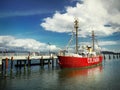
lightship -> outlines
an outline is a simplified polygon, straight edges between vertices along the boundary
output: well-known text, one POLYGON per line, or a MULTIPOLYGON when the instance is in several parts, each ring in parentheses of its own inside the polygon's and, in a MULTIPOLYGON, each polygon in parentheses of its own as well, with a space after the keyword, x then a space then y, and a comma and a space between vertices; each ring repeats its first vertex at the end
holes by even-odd
POLYGON ((78 39, 78 20, 75 20, 74 24, 75 32, 75 39, 76 37, 75 43, 76 41, 75 48, 75 52, 73 53, 71 53, 66 50, 61 50, 58 55, 59 64, 61 68, 78 68, 91 66, 101 64, 102 62, 102 60, 103 58, 100 50, 95 49, 95 38, 94 31, 92 31, 92 45, 90 46, 86 45, 82 46, 82 50, 79 50, 78 39))

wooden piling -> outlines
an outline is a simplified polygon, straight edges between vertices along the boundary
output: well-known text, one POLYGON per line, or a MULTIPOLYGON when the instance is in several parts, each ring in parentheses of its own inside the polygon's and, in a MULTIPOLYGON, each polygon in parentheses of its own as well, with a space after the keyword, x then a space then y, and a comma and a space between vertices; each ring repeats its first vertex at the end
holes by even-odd
POLYGON ((22 60, 18 60, 20 61, 20 70, 22 66, 22 60))
POLYGON ((0 55, 0 72, 2 69, 2 57, 0 55))
POLYGON ((17 59, 17 65, 18 67, 19 62, 17 59))
POLYGON ((5 61, 5 76, 7 76, 8 64, 8 58, 6 58, 5 61))
POLYGON ((13 68, 13 57, 11 57, 11 71, 13 68))
POLYGON ((50 66, 50 62, 51 56, 48 60, 48 68, 50 66))
POLYGON ((31 63, 30 60, 30 56, 28 56, 28 65, 29 67, 31 63))
POLYGON ((118 53, 117 55, 117 60, 118 58, 118 53))
POLYGON ((56 59, 56 67, 58 64, 58 59, 56 59))
POLYGON ((43 56, 41 56, 40 63, 43 68, 44 64, 43 56))
POLYGON ((104 54, 104 56, 104 61, 106 58, 104 54))
POLYGON ((39 62, 40 66, 41 64, 41 59, 39 59, 40 64, 39 62))
POLYGON ((52 67, 54 67, 54 57, 52 55, 52 67))
POLYGON ((50 59, 48 59, 48 67, 50 67, 50 59))
POLYGON ((26 66, 26 60, 24 60, 24 69, 26 66))
POLYGON ((111 59, 111 56, 109 54, 109 59, 111 59))
POLYGON ((4 64, 2 59, 2 72, 4 68, 4 64))
POLYGON ((113 59, 115 59, 114 53, 113 55, 113 59))
POLYGON ((8 68, 8 58, 6 58, 5 63, 5 70, 9 69, 8 68))

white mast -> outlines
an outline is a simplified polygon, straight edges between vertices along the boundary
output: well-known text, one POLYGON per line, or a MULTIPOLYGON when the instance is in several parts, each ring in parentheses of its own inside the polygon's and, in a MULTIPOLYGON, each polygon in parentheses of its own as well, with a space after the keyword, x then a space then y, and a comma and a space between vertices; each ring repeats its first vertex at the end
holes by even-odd
POLYGON ((92 33, 92 45, 93 51, 95 50, 94 43, 94 39, 95 41, 94 36, 95 38, 94 32, 93 30, 92 33))
POLYGON ((78 54, 78 20, 76 19, 74 23, 75 23, 74 26, 76 33, 76 54, 78 54))

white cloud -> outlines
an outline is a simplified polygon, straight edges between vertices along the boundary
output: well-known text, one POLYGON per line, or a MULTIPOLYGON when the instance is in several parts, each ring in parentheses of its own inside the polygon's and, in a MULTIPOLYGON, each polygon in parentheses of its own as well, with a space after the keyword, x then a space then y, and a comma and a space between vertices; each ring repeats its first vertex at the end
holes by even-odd
MULTIPOLYGON (((19 49, 33 51, 39 51, 44 52, 42 51, 46 52, 47 51, 48 53, 49 50, 55 52, 53 51, 58 51, 61 49, 59 48, 55 45, 51 45, 53 44, 49 45, 49 44, 40 42, 33 39, 18 39, 12 36, 0 36, 0 49, 4 49, 2 50, 7 49, 11 49, 9 50, 17 49, 18 50, 19 49)), ((104 48, 104 46, 113 45, 117 45, 120 43, 116 41, 101 41, 97 44, 103 47, 102 50, 106 50, 104 48)), ((89 42, 81 42, 80 45, 88 45, 92 43, 89 42)), ((70 49, 68 50, 72 50, 74 49, 70 49)))
MULTIPOLYGON (((118 45, 120 43, 117 41, 102 41, 98 42, 94 42, 100 46, 108 46, 111 45, 109 46, 114 45, 118 45)), ((79 44, 84 45, 88 45, 93 43, 90 42, 82 42, 79 44)))
POLYGON ((48 44, 44 43, 42 43, 33 39, 18 39, 12 36, 0 36, 0 48, 2 49, 6 49, 6 48, 8 49, 12 49, 17 48, 26 50, 41 51, 48 51, 49 49, 53 51, 55 51, 59 49, 59 48, 54 45, 50 45, 50 47, 48 44))
POLYGON ((98 43, 100 44, 98 45, 102 46, 106 46, 113 45, 117 45, 119 43, 116 41, 102 41, 98 43))
POLYGON ((113 34, 115 32, 119 32, 120 20, 120 6, 116 6, 117 3, 120 2, 119 0, 116 1, 114 0, 114 2, 113 4, 113 0, 105 0, 107 1, 101 0, 84 0, 84 3, 82 4, 78 3, 77 2, 76 7, 71 7, 73 6, 66 7, 66 13, 61 14, 60 12, 56 12, 52 17, 48 17, 44 19, 44 23, 43 21, 40 25, 47 30, 55 32, 72 32, 70 31, 74 30, 73 22, 75 17, 77 17, 79 20, 79 28, 81 29, 80 33, 79 33, 81 37, 85 37, 90 34, 91 29, 92 30, 96 31, 98 36, 107 36, 113 34), (111 27, 107 27, 103 26, 106 24, 111 24, 111 27))

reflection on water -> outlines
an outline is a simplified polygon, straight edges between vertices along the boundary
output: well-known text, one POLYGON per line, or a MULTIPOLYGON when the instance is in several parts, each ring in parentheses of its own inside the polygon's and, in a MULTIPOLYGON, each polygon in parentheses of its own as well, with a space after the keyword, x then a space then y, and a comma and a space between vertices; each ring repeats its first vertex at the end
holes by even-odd
POLYGON ((64 69, 60 71, 62 72, 59 72, 60 76, 61 77, 65 77, 70 78, 74 77, 72 78, 79 76, 85 76, 86 78, 90 76, 100 75, 99 74, 101 73, 102 69, 102 65, 98 65, 100 66, 96 66, 88 68, 80 69, 81 68, 77 69, 64 69))
POLYGON ((79 69, 61 69, 57 66, 56 65, 53 69, 52 66, 50 66, 48 67, 47 65, 43 67, 37 66, 29 67, 13 68, 13 72, 12 70, 11 72, 9 68, 7 74, 5 77, 5 72, 1 72, 0 75, 0 90, 120 90, 120 69, 119 71, 120 65, 120 59, 107 59, 103 61, 102 65, 97 66, 89 68, 79 69))
POLYGON ((90 90, 90 88, 88 86, 95 83, 92 82, 96 82, 99 81, 101 73, 102 73, 102 68, 103 70, 102 65, 99 66, 93 67, 92 68, 78 69, 65 69, 60 71, 59 74, 59 81, 61 85, 61 86, 65 88, 65 90, 70 90, 68 89, 72 90, 74 89, 78 90, 82 89, 86 90, 90 90), (77 88, 74 88, 75 87, 77 88))

